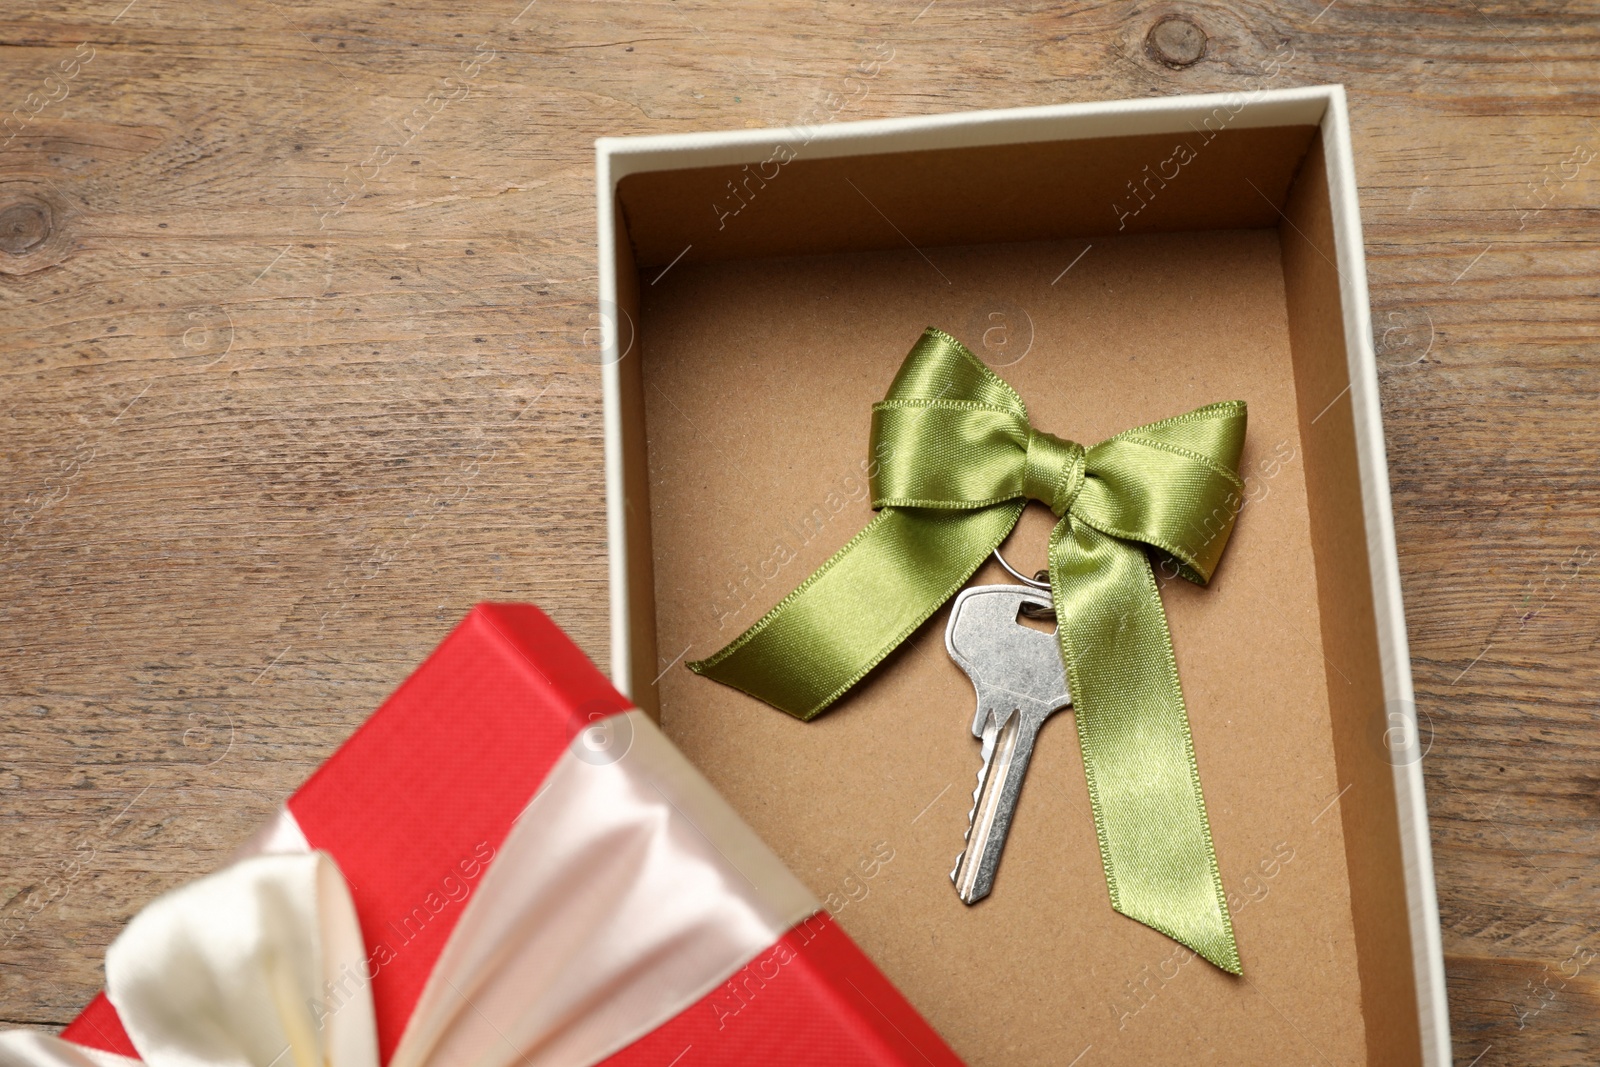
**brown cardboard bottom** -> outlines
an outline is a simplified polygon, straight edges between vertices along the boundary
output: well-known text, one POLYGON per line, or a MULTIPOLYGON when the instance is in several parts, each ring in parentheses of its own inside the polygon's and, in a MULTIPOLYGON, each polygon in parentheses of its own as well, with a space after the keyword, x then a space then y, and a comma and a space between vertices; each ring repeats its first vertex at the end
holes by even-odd
MULTIPOLYGON (((655 685, 664 729, 970 1064, 1108 1063, 1177 1059, 1234 1064, 1370 1062, 1350 886, 1359 847, 1347 862, 1329 687, 1366 666, 1326 658, 1303 430, 1336 395, 1298 396, 1283 242, 1275 229, 1085 237, 1037 243, 926 248, 676 266, 643 272, 639 319, 645 414, 658 657, 670 666, 655 685), (953 332, 1018 389, 1036 426, 1087 445, 1129 427, 1234 397, 1249 402, 1246 508, 1211 588, 1162 583, 1225 887, 1230 893, 1245 977, 1232 977, 1109 907, 1070 710, 1044 727, 991 898, 963 906, 950 882, 978 769, 971 686, 943 650, 944 610, 822 718, 807 725, 684 669, 683 661, 711 654, 768 610, 867 523, 868 412, 926 325, 953 332)), ((1042 568, 1053 515, 1032 504, 1004 550, 1019 570, 1042 568)), ((1341 758, 1359 759, 1359 726, 1344 725, 1341 758)), ((991 561, 975 581, 1009 581, 991 561)), ((1302 370, 1300 389, 1322 387, 1302 370)))

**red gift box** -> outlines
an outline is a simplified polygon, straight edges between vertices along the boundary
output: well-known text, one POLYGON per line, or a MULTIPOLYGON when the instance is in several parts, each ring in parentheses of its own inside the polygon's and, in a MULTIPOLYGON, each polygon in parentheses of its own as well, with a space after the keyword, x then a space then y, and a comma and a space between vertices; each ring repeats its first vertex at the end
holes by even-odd
MULTIPOLYGON (((561 761, 595 763, 622 758, 587 739, 608 730, 647 752, 671 749, 543 612, 530 605, 479 605, 351 738, 287 801, 286 814, 246 848, 249 853, 282 847, 283 839, 330 854, 347 880, 366 948, 380 1059, 388 1065, 436 966, 470 907, 495 908, 513 879, 502 877, 496 898, 477 893, 525 811, 545 792, 561 761)), ((825 912, 819 909, 739 958, 721 963, 710 990, 599 1062, 615 1065, 814 1063, 830 1065, 960 1064, 953 1052, 825 912)), ((103 992, 60 1035, 82 1048, 133 1057, 139 1053, 103 992)), ((711 848, 754 870, 774 869, 798 886, 740 822, 725 842, 694 824, 673 832, 704 835, 711 848)), ((593 805, 563 808, 561 834, 580 839, 606 816, 593 805)), ((617 938, 601 913, 590 930, 578 930, 576 960, 583 960, 586 942, 617 938)), ((670 952, 705 955, 696 933, 670 944, 670 952)), ((663 792, 662 819, 682 818, 681 806, 663 792)), ((711 791, 697 773, 685 789, 711 791)))

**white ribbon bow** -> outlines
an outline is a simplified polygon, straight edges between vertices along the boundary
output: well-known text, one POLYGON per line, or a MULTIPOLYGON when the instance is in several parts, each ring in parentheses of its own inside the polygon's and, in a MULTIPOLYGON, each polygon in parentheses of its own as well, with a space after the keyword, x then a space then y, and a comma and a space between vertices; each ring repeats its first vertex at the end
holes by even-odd
MULTIPOLYGON (((565 752, 503 842, 434 966, 388 1067, 567 1067, 597 1063, 692 1005, 818 907, 817 902, 647 718, 635 711, 610 721, 632 737, 623 758, 597 762, 577 749, 565 752)), ((270 840, 300 851, 253 856, 166 894, 139 913, 106 952, 107 994, 148 1067, 380 1067, 366 951, 350 891, 331 857, 310 850, 286 811, 270 840)), ((35 1032, 0 1033, 0 1067, 126 1067, 135 1062, 35 1032)))
POLYGON ((260 856, 242 861, 163 896, 137 915, 106 953, 107 993, 134 1043, 150 1067, 378 1067, 377 1038, 369 982, 348 980, 361 974, 366 955, 353 901, 338 868, 324 852, 260 856), (343 978, 343 996, 332 1004, 326 992, 343 978))

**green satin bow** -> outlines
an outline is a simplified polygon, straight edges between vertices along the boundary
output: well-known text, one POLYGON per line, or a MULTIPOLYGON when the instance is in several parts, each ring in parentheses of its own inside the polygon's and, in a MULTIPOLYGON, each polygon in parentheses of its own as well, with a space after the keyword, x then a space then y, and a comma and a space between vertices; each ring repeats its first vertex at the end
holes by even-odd
POLYGON ((1235 471, 1245 437, 1246 409, 1242 401, 1219 403, 1117 435, 1088 449, 1032 428, 1019 395, 950 336, 930 327, 914 346, 872 418, 872 506, 880 512, 862 531, 777 606, 724 649, 689 667, 809 721, 891 652, 960 588, 1013 528, 1028 499, 1044 501, 1061 520, 1050 537, 1048 572, 1110 900, 1116 910, 1178 940, 1226 971, 1242 973, 1214 850, 1167 624, 1147 551, 1151 546, 1185 578, 1202 586, 1209 580, 1231 533, 1244 486, 1235 471))

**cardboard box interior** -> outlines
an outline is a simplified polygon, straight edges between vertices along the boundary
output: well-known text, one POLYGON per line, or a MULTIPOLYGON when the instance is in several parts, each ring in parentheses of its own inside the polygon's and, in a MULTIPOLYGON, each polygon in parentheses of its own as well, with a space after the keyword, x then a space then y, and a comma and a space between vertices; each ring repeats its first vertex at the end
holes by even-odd
MULTIPOLYGON (((1090 1062, 1139 1062, 1176 1055, 1235 1064, 1420 1062, 1417 1008, 1391 765, 1382 741, 1383 696, 1322 134, 1317 126, 1276 126, 847 156, 628 174, 616 185, 618 302, 635 332, 619 367, 634 672, 626 687, 971 1064, 1090 1062), (1233 978, 1109 908, 1070 711, 1044 727, 991 898, 969 909, 949 884, 979 764, 971 686, 943 651, 944 610, 822 718, 807 725, 686 670, 760 617, 867 523, 867 414, 925 325, 954 333, 1018 389, 1036 426, 1084 443, 1224 398, 1250 403, 1246 506, 1212 587, 1162 582, 1225 888, 1230 892, 1245 978, 1233 978)), ((1004 549, 1018 569, 1040 569, 1053 515, 1032 504, 1004 549)), ((1011 580, 990 561, 975 582, 1011 580)))

